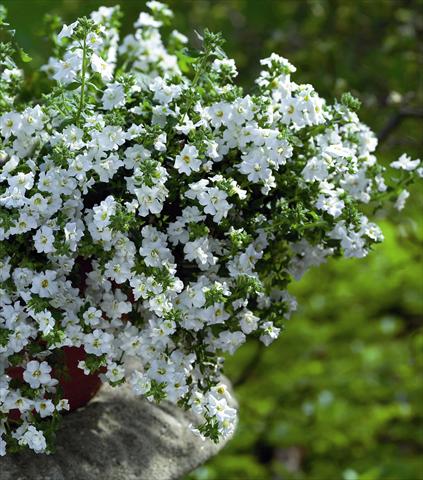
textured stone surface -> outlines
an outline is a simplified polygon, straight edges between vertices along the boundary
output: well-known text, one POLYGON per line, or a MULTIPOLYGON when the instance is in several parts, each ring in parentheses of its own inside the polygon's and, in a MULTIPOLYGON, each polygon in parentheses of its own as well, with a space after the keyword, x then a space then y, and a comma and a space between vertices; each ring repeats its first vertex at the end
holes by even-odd
POLYGON ((69 414, 65 417, 57 438, 57 452, 51 455, 37 455, 30 452, 0 458, 0 480, 162 480, 179 479, 212 457, 222 448, 222 444, 216 445, 208 441, 204 442, 190 432, 188 425, 196 418, 168 403, 158 406, 133 395, 128 388, 123 387, 115 389, 106 385, 87 407, 69 414))

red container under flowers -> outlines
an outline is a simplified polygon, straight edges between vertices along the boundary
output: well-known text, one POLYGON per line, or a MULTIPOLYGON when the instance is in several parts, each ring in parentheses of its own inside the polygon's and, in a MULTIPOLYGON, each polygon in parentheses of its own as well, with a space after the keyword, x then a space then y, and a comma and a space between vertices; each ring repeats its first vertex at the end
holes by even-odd
MULTIPOLYGON (((53 368, 52 377, 57 379, 62 390, 63 398, 68 400, 70 408, 69 411, 73 411, 86 405, 96 394, 101 386, 102 382, 98 374, 84 374, 83 370, 78 367, 78 363, 86 359, 86 353, 83 347, 62 347, 61 349, 64 355, 62 366, 66 373, 64 376, 53 368)), ((87 274, 92 271, 92 265, 89 259, 78 257, 76 261, 79 277, 78 287, 82 293, 85 291, 87 274)), ((23 382, 23 367, 10 367, 5 371, 12 379, 16 379, 23 382)), ((17 409, 9 412, 9 418, 15 420, 20 419, 20 413, 17 409)), ((132 295, 129 300, 133 302, 132 295)), ((105 372, 104 368, 99 372, 105 372)))
POLYGON ((86 354, 83 347, 64 347, 65 363, 69 376, 67 379, 59 378, 59 382, 63 389, 63 397, 69 399, 70 411, 77 409, 85 405, 93 398, 100 388, 102 383, 98 374, 91 374, 85 375, 82 369, 78 368, 79 361, 85 360, 86 354))
MULTIPOLYGON (((64 366, 67 373, 66 376, 57 376, 53 368, 52 377, 58 380, 63 392, 63 398, 69 399, 70 411, 75 410, 85 405, 93 398, 100 388, 102 383, 98 374, 93 374, 85 375, 82 369, 78 368, 78 363, 86 358, 86 353, 83 347, 63 347, 62 350, 64 354, 64 366)), ((23 381, 23 367, 10 367, 5 371, 11 378, 23 381)), ((18 410, 10 411, 9 418, 13 420, 19 419, 20 415, 18 410)))

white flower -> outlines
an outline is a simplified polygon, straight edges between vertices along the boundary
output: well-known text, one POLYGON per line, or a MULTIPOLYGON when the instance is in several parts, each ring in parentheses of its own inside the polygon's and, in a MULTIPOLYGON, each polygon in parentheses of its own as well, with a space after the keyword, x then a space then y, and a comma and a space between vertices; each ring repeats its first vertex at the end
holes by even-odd
POLYGON ((209 395, 208 406, 212 415, 215 415, 218 420, 222 422, 227 419, 232 419, 236 417, 236 410, 228 405, 226 398, 217 399, 214 395, 209 395))
POLYGON ((207 237, 201 237, 201 238, 188 242, 184 246, 184 250, 185 258, 189 261, 196 261, 201 269, 210 265, 215 265, 216 259, 212 254, 210 250, 210 245, 207 237))
POLYGON ((93 71, 99 73, 103 81, 108 82, 112 80, 113 76, 114 65, 105 61, 98 54, 94 53, 91 58, 91 64, 93 71))
POLYGON ((162 152, 166 151, 167 147, 166 145, 167 139, 167 134, 164 132, 157 137, 155 143, 154 142, 154 147, 157 151, 162 152))
POLYGON ((174 85, 165 81, 162 77, 157 76, 149 86, 149 88, 154 94, 153 100, 163 105, 166 105, 170 103, 175 99, 179 97, 182 91, 181 87, 178 85, 174 85))
POLYGON ((57 273, 52 270, 48 270, 44 272, 35 276, 32 283, 31 292, 37 294, 41 297, 52 297, 58 292, 58 287, 56 279, 57 273))
POLYGON ((65 410, 69 411, 70 409, 69 401, 66 399, 61 399, 57 405, 55 407, 57 411, 61 411, 65 410))
POLYGON ((82 64, 82 59, 80 54, 76 52, 72 52, 65 55, 64 59, 56 62, 54 68, 55 72, 53 78, 57 81, 65 84, 69 84, 76 80, 77 76, 82 64))
POLYGON ((121 107, 125 105, 125 96, 124 87, 120 84, 116 84, 108 85, 108 88, 104 91, 102 99, 103 103, 103 108, 106 110, 111 110, 117 107, 121 107))
POLYGON ((325 194, 321 194, 317 199, 316 204, 316 208, 325 211, 335 218, 339 217, 341 215, 344 208, 345 204, 343 200, 338 198, 336 192, 328 192, 325 194))
POLYGON ((232 59, 215 59, 213 62, 211 67, 213 71, 217 72, 218 73, 223 74, 225 73, 232 78, 235 78, 238 74, 235 63, 236 62, 232 59))
POLYGON ((176 156, 175 161, 174 167, 178 170, 179 173, 184 173, 189 176, 193 171, 196 172, 200 171, 201 161, 198 157, 198 151, 196 147, 192 145, 185 145, 180 154, 176 156))
POLYGON ((253 149, 247 154, 242 156, 243 160, 238 167, 241 173, 245 174, 251 182, 255 183, 266 180, 270 177, 271 172, 266 156, 265 152, 261 149, 253 149))
POLYGON ((291 123, 291 122, 299 126, 303 126, 305 122, 305 117, 302 109, 303 105, 296 97, 292 97, 286 99, 281 105, 281 109, 282 117, 283 121, 287 124, 291 123))
POLYGON ((416 169, 419 165, 420 163, 420 159, 412 160, 411 157, 406 154, 402 154, 399 158, 399 159, 391 163, 390 165, 392 168, 405 170, 408 171, 412 171, 416 169))
POLYGON ((55 247, 53 246, 54 238, 53 231, 50 227, 46 226, 42 226, 37 232, 34 236, 34 245, 38 253, 42 253, 42 252, 46 253, 50 253, 55 251, 55 247))
POLYGON ((55 324, 55 320, 50 311, 46 310, 43 311, 35 314, 34 317, 39 326, 39 330, 44 334, 42 335, 48 335, 54 328, 55 324))
POLYGON ((15 176, 10 176, 8 179, 8 183, 11 188, 19 190, 19 192, 23 193, 28 190, 32 188, 34 184, 34 174, 31 172, 27 174, 20 172, 15 176))
POLYGON ((207 107, 206 111, 209 116, 211 120, 212 125, 217 128, 223 125, 227 125, 231 118, 232 111, 232 107, 229 103, 225 102, 220 102, 215 104, 210 107, 207 107))
POLYGON ((292 73, 296 71, 296 67, 290 63, 287 59, 275 53, 272 53, 269 57, 260 60, 260 64, 266 66, 270 68, 272 64, 276 64, 280 66, 282 66, 288 71, 286 72, 292 73))
POLYGON ((213 220, 218 224, 222 219, 222 218, 226 217, 230 208, 230 205, 227 201, 227 193, 217 188, 213 187, 202 192, 198 195, 198 199, 200 203, 204 208, 204 212, 209 214, 213 216, 213 220))
POLYGON ((69 245, 70 250, 72 251, 76 251, 79 242, 84 235, 84 232, 78 228, 78 226, 76 222, 68 222, 65 226, 64 228, 65 240, 69 245))
POLYGON ((403 190, 398 196, 394 206, 397 210, 401 211, 405 206, 406 201, 410 195, 410 194, 407 190, 403 190))
POLYGON ((17 442, 21 445, 26 445, 36 453, 41 453, 45 451, 47 447, 46 440, 42 431, 36 429, 34 426, 30 425, 22 436, 17 442))
POLYGON ((46 399, 46 400, 37 401, 35 404, 35 410, 40 414, 41 418, 44 418, 52 415, 55 409, 53 402, 50 400, 46 399))
POLYGON ((100 204, 100 205, 93 208, 94 213, 94 217, 93 219, 97 227, 102 229, 109 225, 111 217, 115 214, 116 210, 116 202, 113 196, 110 195, 104 200, 100 204))
POLYGON ((134 26, 137 27, 146 27, 159 28, 162 24, 162 22, 156 20, 150 15, 148 13, 142 12, 139 16, 137 21, 135 22, 134 26))
POLYGON ((276 339, 278 338, 280 331, 280 329, 274 326, 272 322, 264 322, 261 327, 263 332, 261 336, 260 335, 260 340, 267 346, 271 343, 276 339))
POLYGON ((249 334, 257 329, 259 320, 260 320, 259 317, 255 316, 252 312, 248 310, 244 310, 239 314, 240 322, 240 326, 244 334, 249 334))
POLYGON ((88 324, 92 326, 95 326, 99 324, 102 318, 102 311, 93 307, 89 307, 87 311, 84 312, 83 317, 84 321, 88 324))
POLYGON ((151 387, 151 382, 149 378, 143 373, 138 371, 134 371, 130 378, 130 383, 133 390, 136 395, 144 395, 150 391, 151 387))
POLYGON ((60 32, 57 37, 57 39, 59 42, 64 38, 68 38, 72 36, 76 27, 78 24, 78 22, 73 22, 72 24, 68 25, 63 25, 63 26, 60 32))
POLYGON ((305 181, 323 181, 328 175, 328 171, 324 160, 313 157, 307 163, 302 172, 303 177, 305 181))
POLYGON ((52 369, 48 363, 44 361, 41 363, 35 360, 31 360, 33 361, 28 362, 24 371, 23 375, 23 379, 29 384, 31 388, 36 389, 43 385, 49 384, 52 380, 50 374, 52 369))
POLYGON ((178 31, 174 30, 173 30, 170 35, 172 39, 173 38, 175 39, 179 42, 183 44, 189 43, 188 42, 188 37, 187 37, 178 31))
POLYGON ((228 331, 224 331, 219 334, 218 340, 216 342, 216 347, 222 349, 222 351, 232 354, 238 349, 241 344, 245 342, 246 339, 245 334, 240 331, 232 332, 228 331))
POLYGON ((100 355, 110 353, 112 350, 112 345, 111 343, 113 339, 112 335, 103 331, 99 329, 95 329, 92 333, 85 335, 84 343, 85 351, 90 354, 100 355))
POLYGON ((21 115, 15 112, 5 112, 0 118, 0 130, 3 137, 8 138, 12 135, 16 135, 19 131, 21 124, 21 115))
POLYGON ((131 278, 132 274, 131 273, 131 266, 129 263, 118 257, 113 259, 106 263, 105 268, 106 268, 105 272, 105 276, 113 280, 118 284, 122 284, 131 278))
POLYGON ((70 125, 64 129, 62 133, 62 137, 66 145, 72 150, 77 150, 82 148, 85 144, 83 140, 83 136, 84 134, 83 130, 79 128, 74 125, 70 125))
POLYGON ((124 378, 125 372, 124 368, 113 361, 112 363, 108 364, 107 366, 107 370, 105 375, 110 382, 118 382, 124 378))

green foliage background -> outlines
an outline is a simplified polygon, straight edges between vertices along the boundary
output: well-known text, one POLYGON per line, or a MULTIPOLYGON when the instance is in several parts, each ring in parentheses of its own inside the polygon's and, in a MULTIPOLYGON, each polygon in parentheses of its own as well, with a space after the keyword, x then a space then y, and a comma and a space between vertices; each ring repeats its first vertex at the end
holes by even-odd
MULTIPOLYGON (((417 480, 423 478, 423 432, 422 357, 423 275, 422 262, 423 224, 422 217, 423 195, 421 182, 414 190, 405 210, 399 214, 390 209, 378 215, 387 241, 364 260, 333 261, 309 273, 291 289, 299 300, 299 310, 286 324, 285 332, 270 348, 264 349, 253 342, 244 346, 236 357, 228 361, 227 375, 232 379, 240 406, 240 422, 236 436, 220 454, 189 477, 196 480, 253 479, 274 480, 417 480)), ((423 81, 422 74, 423 3, 419 0, 197 0, 174 0, 168 2, 175 12, 175 26, 195 42, 194 30, 208 29, 225 33, 228 54, 235 58, 240 69, 240 82, 248 88, 259 69, 258 60, 274 51, 289 58, 299 69, 295 81, 312 83, 323 96, 330 99, 349 89, 363 101, 361 116, 382 138, 378 156, 387 163, 403 152, 422 158, 423 81)), ((41 36, 43 14, 59 14, 68 23, 102 4, 113 5, 113 0, 3 0, 20 42, 33 58, 31 69, 46 60, 48 48, 41 36)), ((125 14, 123 30, 127 33, 145 1, 120 1, 125 14)))

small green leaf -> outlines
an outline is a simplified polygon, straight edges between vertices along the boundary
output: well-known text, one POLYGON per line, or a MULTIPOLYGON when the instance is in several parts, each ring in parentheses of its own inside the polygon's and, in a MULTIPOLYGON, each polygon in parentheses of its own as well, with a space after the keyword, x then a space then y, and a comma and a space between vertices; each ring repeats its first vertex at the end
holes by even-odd
POLYGON ((80 82, 76 81, 74 82, 69 83, 71 84, 66 85, 65 90, 70 91, 71 91, 75 90, 81 86, 80 82))
POLYGON ((21 59, 24 63, 28 63, 32 61, 32 57, 30 57, 22 48, 20 49, 19 50, 19 54, 21 59))

